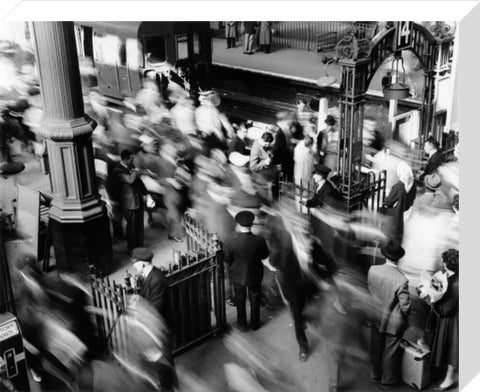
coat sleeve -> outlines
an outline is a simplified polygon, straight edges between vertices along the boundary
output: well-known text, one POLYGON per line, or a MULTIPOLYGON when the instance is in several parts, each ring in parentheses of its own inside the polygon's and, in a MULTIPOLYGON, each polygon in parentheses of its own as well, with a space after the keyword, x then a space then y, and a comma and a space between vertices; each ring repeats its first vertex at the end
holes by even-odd
POLYGON ((149 300, 152 305, 163 315, 165 303, 166 291, 166 280, 162 277, 152 288, 149 300))
POLYGON ((127 173, 126 171, 115 170, 115 172, 120 181, 121 181, 128 184, 133 184, 137 178, 138 176, 137 172, 133 171, 131 173, 127 173))
POLYGON ((399 201, 401 194, 400 189, 397 182, 392 188, 391 191, 384 201, 384 206, 391 208, 394 206, 397 201, 399 201))
POLYGON ((434 305, 436 312, 442 317, 446 317, 450 316, 456 312, 458 308, 459 300, 459 293, 457 284, 453 284, 449 286, 446 294, 438 303, 434 305))
POLYGON ((408 316, 410 312, 411 308, 411 303, 408 286, 408 281, 405 281, 399 289, 398 288, 397 294, 397 298, 399 302, 401 312, 406 316, 408 316))
POLYGON ((249 166, 251 171, 257 171, 261 170, 266 167, 265 163, 262 158, 261 156, 260 147, 257 143, 252 148, 250 156, 250 161, 249 166))

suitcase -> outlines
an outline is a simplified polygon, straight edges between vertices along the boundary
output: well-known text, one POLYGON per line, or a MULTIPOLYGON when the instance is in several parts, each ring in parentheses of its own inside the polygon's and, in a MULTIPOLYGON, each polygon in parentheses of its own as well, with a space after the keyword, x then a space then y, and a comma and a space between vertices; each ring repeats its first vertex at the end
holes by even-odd
POLYGON ((402 381, 407 384, 420 391, 430 385, 431 381, 431 368, 430 351, 425 350, 407 343, 401 343, 404 350, 402 362, 402 381))

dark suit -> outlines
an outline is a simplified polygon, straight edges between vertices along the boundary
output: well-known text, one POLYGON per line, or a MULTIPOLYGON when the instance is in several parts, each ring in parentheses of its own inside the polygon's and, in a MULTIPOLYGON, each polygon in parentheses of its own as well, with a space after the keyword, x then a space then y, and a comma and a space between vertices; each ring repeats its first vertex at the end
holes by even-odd
POLYGON ((401 181, 398 181, 392 188, 388 196, 384 202, 384 206, 390 209, 390 214, 393 218, 390 234, 397 245, 400 246, 403 240, 404 228, 404 212, 408 210, 414 203, 416 196, 416 188, 414 183, 408 193, 405 188, 405 184, 401 181))
POLYGON ((371 267, 368 273, 368 289, 373 298, 374 306, 378 311, 377 315, 373 321, 372 330, 371 352, 372 356, 372 376, 376 378, 381 378, 382 384, 395 384, 398 380, 398 374, 400 369, 401 349, 400 344, 402 335, 407 326, 407 317, 410 312, 411 304, 408 287, 408 281, 403 273, 398 270, 395 266, 387 263, 382 265, 375 265, 371 267))
POLYGON ((320 189, 316 191, 314 195, 311 199, 307 200, 305 205, 309 208, 322 207, 325 205, 328 205, 332 207, 339 207, 341 203, 341 198, 338 192, 327 179, 320 189))
POLYGON ((443 154, 439 151, 436 151, 435 153, 430 156, 422 175, 423 177, 426 175, 434 173, 438 168, 440 166, 441 166, 444 160, 443 154))
POLYGON ((265 236, 271 249, 270 262, 279 272, 279 282, 284 295, 289 304, 292 313, 297 341, 302 351, 308 351, 308 343, 303 325, 303 318, 302 313, 306 303, 306 286, 298 260, 293 248, 291 233, 285 228, 280 216, 273 216, 268 218, 265 224, 266 231, 265 236))
POLYGON ((260 302, 261 284, 263 277, 263 265, 262 260, 269 256, 269 251, 265 239, 250 232, 245 233, 238 233, 226 241, 224 246, 225 260, 229 267, 229 273, 230 281, 233 285, 235 301, 237 309, 237 322, 240 328, 246 328, 246 289, 248 288, 251 310, 251 318, 250 322, 252 330, 257 330, 260 326, 260 302))
POLYGON ((247 150, 245 141, 236 135, 235 135, 229 145, 228 151, 228 155, 229 154, 233 152, 237 152, 243 155, 250 155, 249 151, 247 150))
POLYGON ((144 298, 152 304, 162 317, 167 318, 167 308, 166 310, 167 303, 166 299, 167 293, 167 287, 168 287, 165 275, 162 271, 155 267, 153 267, 151 271, 145 279, 139 292, 139 295, 144 298))
POLYGON ((126 231, 128 252, 130 253, 134 248, 143 246, 144 230, 144 206, 143 197, 146 193, 145 187, 139 176, 138 172, 131 170, 120 163, 114 168, 114 175, 121 184, 120 197, 120 205, 124 216, 127 222, 126 231))

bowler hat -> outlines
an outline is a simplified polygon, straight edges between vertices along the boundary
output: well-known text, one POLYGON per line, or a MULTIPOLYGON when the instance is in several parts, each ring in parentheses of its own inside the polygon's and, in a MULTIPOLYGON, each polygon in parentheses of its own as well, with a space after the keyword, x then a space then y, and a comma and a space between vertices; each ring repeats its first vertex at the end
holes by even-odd
POLYGON ((332 126, 335 125, 336 121, 334 117, 331 115, 327 115, 327 116, 324 122, 328 125, 332 126))
POLYGON ((385 258, 391 261, 396 262, 402 258, 405 254, 405 250, 400 246, 395 246, 395 244, 391 240, 388 244, 381 248, 381 252, 385 258))
POLYGON ((139 247, 134 249, 133 249, 132 253, 131 262, 134 263, 138 261, 149 262, 151 262, 153 258, 153 254, 150 250, 146 248, 139 247))
POLYGON ((327 174, 331 172, 331 169, 328 167, 322 164, 315 164, 314 167, 314 171, 313 169, 312 174, 318 173, 319 174, 327 174))
POLYGON ((424 179, 425 186, 429 189, 434 190, 438 189, 441 185, 441 181, 440 177, 436 174, 429 174, 431 175, 426 175, 424 179))
POLYGON ((246 227, 248 227, 252 225, 256 216, 253 213, 249 211, 244 210, 239 212, 235 215, 235 221, 240 225, 246 227))

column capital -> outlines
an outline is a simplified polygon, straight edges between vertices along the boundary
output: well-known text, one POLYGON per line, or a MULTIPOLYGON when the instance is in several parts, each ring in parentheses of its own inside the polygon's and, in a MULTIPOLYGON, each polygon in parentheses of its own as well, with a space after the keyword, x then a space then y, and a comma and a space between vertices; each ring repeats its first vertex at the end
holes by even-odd
POLYGON ((91 135, 96 126, 96 122, 86 115, 83 117, 65 121, 51 118, 44 119, 40 132, 44 136, 49 139, 62 140, 71 140, 78 137, 91 135))

